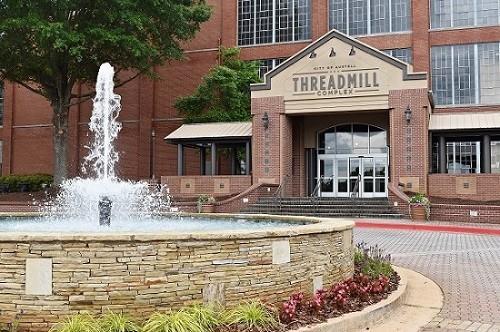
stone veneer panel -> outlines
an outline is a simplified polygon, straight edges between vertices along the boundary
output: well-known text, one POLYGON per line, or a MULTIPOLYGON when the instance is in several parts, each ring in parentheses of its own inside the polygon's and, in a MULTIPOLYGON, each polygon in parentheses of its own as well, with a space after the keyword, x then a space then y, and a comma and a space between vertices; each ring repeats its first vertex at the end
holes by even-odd
POLYGON ((157 234, 145 236, 129 236, 107 235, 95 237, 89 235, 64 237, 64 235, 37 237, 0 235, 0 327, 15 320, 19 322, 20 331, 46 331, 56 322, 70 314, 82 311, 101 313, 109 309, 124 312, 143 318, 155 311, 176 308, 192 303, 222 301, 229 307, 246 300, 259 299, 272 304, 286 299, 292 292, 299 291, 311 292, 313 280, 321 276, 325 285, 349 277, 353 272, 352 246, 346 248, 345 229, 352 229, 352 224, 344 223, 344 227, 339 227, 336 221, 320 231, 317 225, 309 226, 299 226, 292 231, 261 233, 268 234, 260 237, 252 233, 248 236, 226 235, 210 235, 200 238, 190 235, 176 236, 157 234), (25 295, 25 263, 27 258, 44 258, 52 260, 53 276, 53 295, 25 295), (273 243, 277 242, 289 243, 290 263, 273 264, 273 243), (302 227, 315 227, 304 234, 294 230, 302 227))

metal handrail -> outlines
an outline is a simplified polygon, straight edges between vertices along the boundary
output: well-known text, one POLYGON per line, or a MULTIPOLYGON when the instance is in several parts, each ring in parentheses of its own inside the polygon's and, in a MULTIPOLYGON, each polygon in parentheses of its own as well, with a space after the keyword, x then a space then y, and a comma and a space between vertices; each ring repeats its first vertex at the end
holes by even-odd
POLYGON ((359 185, 361 181, 361 174, 358 174, 353 191, 351 194, 351 198, 358 197, 359 197, 359 185))
POLYGON ((319 192, 321 185, 321 181, 322 181, 321 177, 318 177, 316 185, 313 191, 310 196, 311 197, 318 197, 316 196, 320 193, 319 192))

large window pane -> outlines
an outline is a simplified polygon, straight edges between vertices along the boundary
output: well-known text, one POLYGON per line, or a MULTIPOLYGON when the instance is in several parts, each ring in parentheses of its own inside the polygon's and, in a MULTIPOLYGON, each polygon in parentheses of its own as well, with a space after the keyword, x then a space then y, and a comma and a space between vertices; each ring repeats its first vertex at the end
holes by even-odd
POLYGON ((368 126, 366 125, 355 124, 354 126, 353 124, 353 150, 355 154, 357 153, 361 154, 368 153, 369 145, 369 143, 368 126))
POLYGON ((474 45, 465 45, 463 46, 454 46, 454 68, 455 98, 455 104, 475 104, 475 88, 474 45))
POLYGON ((494 25, 498 24, 498 16, 500 4, 500 0, 431 0, 431 28, 441 28, 464 27, 490 25, 494 25))
POLYGON ((310 0, 238 0, 238 45, 248 45, 305 40, 310 38, 310 0))
POLYGON ((362 35, 403 31, 407 31, 411 29, 411 4, 410 0, 373 0, 369 1, 363 0, 329 0, 329 27, 354 36, 362 35))
POLYGON ((447 172, 454 174, 463 174, 480 173, 480 141, 468 141, 466 142, 447 142, 447 172))
POLYGON ((385 153, 387 150, 387 134, 385 130, 376 127, 370 126, 370 153, 385 153))
POLYGON ((352 129, 351 125, 343 125, 337 127, 337 139, 336 143, 337 151, 338 154, 351 154, 352 152, 353 141, 352 140, 352 129))
POLYGON ((403 48, 401 49, 392 49, 384 50, 384 52, 404 62, 411 64, 412 62, 412 49, 410 48, 403 48))
POLYGON ((491 172, 493 173, 500 174, 500 138, 497 140, 492 140, 491 143, 491 172))
POLYGON ((272 70, 276 67, 278 66, 286 60, 286 58, 276 58, 274 59, 261 59, 260 62, 259 75, 261 79, 263 79, 266 73, 267 73, 272 70))
POLYGON ((371 3, 370 14, 371 12, 371 33, 382 33, 390 31, 390 15, 389 0, 372 0, 371 3))
POLYGON ((453 104, 453 85, 452 46, 444 46, 442 47, 433 47, 431 51, 431 65, 432 87, 437 103, 442 105, 453 104))
POLYGON ((500 48, 498 43, 490 43, 488 44, 481 44, 478 46, 479 58, 479 64, 480 104, 491 104, 500 103, 500 48))

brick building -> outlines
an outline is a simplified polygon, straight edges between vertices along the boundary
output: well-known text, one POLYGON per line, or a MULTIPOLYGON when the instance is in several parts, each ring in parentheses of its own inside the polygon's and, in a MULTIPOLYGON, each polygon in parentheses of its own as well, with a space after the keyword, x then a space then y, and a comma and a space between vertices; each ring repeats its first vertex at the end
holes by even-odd
MULTIPOLYGON (((383 197, 399 200, 403 191, 421 191, 435 198, 434 216, 441 219, 448 215, 465 220, 499 221, 500 209, 487 201, 500 201, 500 56, 500 0, 464 1, 447 0, 209 0, 214 14, 194 40, 185 46, 185 60, 167 64, 156 69, 161 80, 153 82, 140 78, 117 91, 122 95, 123 109, 121 117, 124 125, 119 141, 121 160, 119 172, 122 177, 137 179, 161 177, 179 197, 209 193, 221 196, 232 196, 259 187, 259 183, 282 185, 288 195, 301 195, 383 197), (243 59, 260 61, 264 84, 252 87, 252 115, 251 134, 230 133, 225 137, 170 136, 183 122, 172 105, 176 98, 191 93, 211 67, 217 64, 219 46, 240 46, 243 59), (248 156, 250 149, 253 157, 252 168, 248 156)), ((51 112, 47 102, 18 86, 6 83, 3 90, 2 156, 3 175, 52 171, 52 141, 51 112)), ((89 103, 83 103, 72 108, 70 126, 70 165, 72 175, 77 175, 84 155, 90 109, 89 103)))

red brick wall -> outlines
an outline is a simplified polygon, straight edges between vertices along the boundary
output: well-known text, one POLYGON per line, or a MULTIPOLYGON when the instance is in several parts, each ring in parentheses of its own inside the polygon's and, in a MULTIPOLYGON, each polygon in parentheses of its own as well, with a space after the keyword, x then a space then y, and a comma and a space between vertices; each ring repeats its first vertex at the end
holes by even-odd
POLYGON ((435 197, 448 198, 446 199, 455 198, 470 201, 482 202, 487 201, 500 201, 500 174, 485 174, 463 175, 458 176, 450 174, 431 174, 429 177, 429 196, 435 197), (473 180, 476 184, 476 189, 474 193, 468 194, 463 194, 457 193, 457 179, 461 178, 473 180))
POLYGON ((215 197, 222 197, 236 195, 248 189, 252 184, 251 176, 161 176, 161 183, 167 185, 171 194, 174 198, 178 197, 187 198, 197 198, 199 194, 209 194, 215 197), (181 180, 188 181, 192 181, 194 184, 194 189, 195 193, 190 193, 181 186, 181 180), (226 192, 221 192, 222 190, 216 187, 216 180, 222 181, 220 180, 229 181, 229 187, 225 188, 226 192))
POLYGON ((424 193, 427 192, 428 157, 429 153, 428 122, 429 122, 428 105, 428 95, 426 89, 416 89, 414 90, 406 90, 390 91, 389 97, 390 117, 390 139, 391 145, 390 150, 391 178, 391 182, 397 185, 400 181, 400 177, 418 177, 420 186, 419 191, 424 193), (409 105, 412 112, 412 118, 408 125, 406 120, 405 111, 409 105))
POLYGON ((431 207, 431 220, 436 221, 461 222, 484 223, 500 223, 500 206, 482 205, 468 205, 446 204, 433 204, 431 207))

